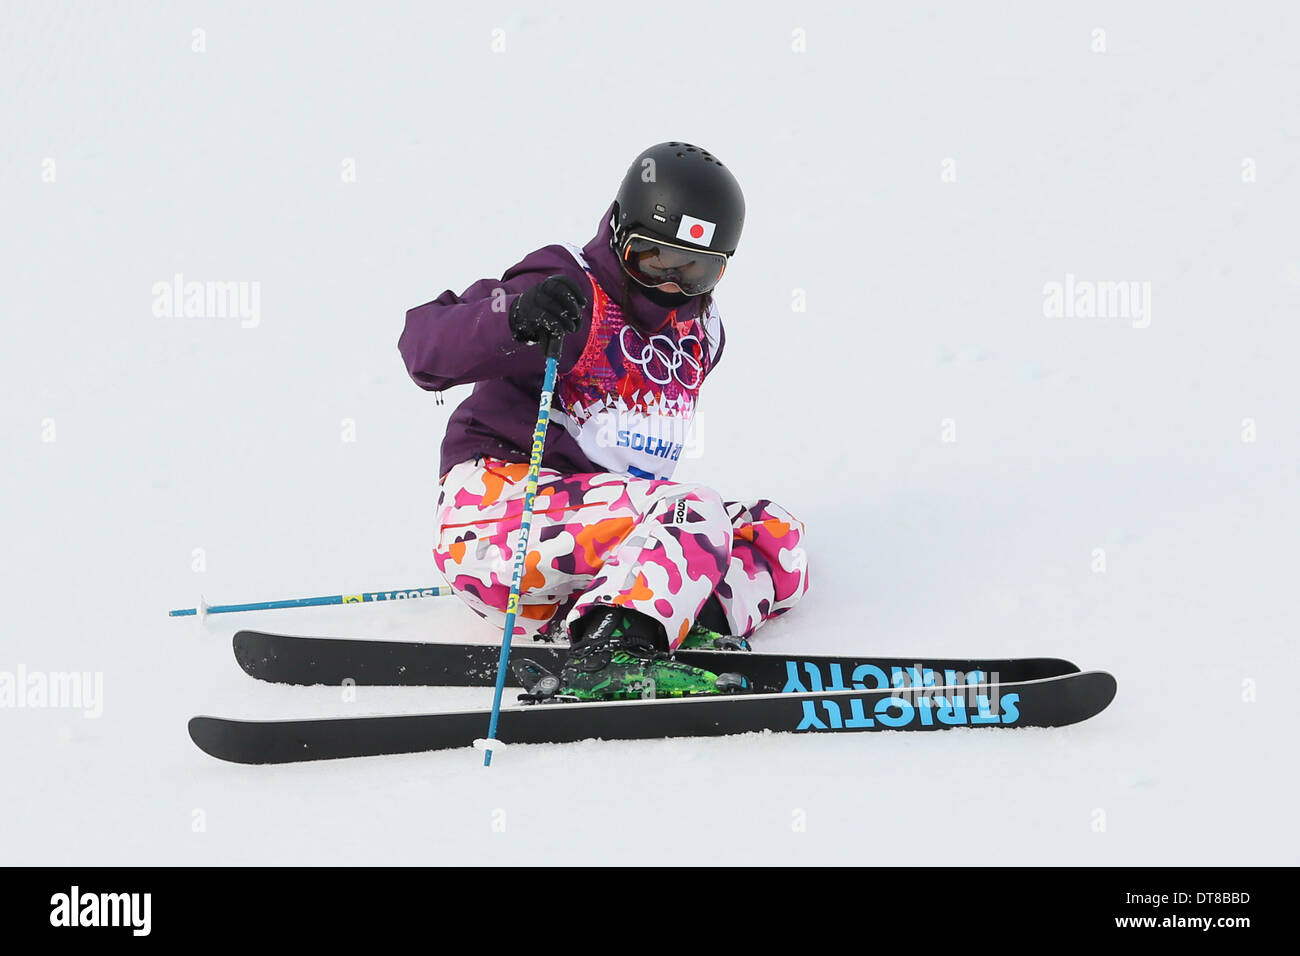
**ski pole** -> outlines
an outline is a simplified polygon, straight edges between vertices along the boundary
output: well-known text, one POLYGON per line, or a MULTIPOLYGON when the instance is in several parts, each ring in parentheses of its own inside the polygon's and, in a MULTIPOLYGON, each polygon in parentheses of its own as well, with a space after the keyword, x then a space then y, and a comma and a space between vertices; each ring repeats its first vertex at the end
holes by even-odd
POLYGON ((343 594, 252 603, 221 605, 209 605, 201 599, 198 608, 173 609, 168 612, 171 617, 190 616, 204 617, 209 614, 230 613, 234 612, 373 602, 449 595, 453 593, 451 587, 430 587, 392 590, 354 594, 343 594))
POLYGON ((484 766, 490 766, 493 748, 504 746, 495 738, 508 665, 513 630, 517 614, 539 475, 562 344, 562 335, 555 335, 548 340, 545 349, 546 363, 536 425, 533 434, 521 516, 520 536, 514 555, 512 580, 509 594, 496 682, 487 738, 475 742, 475 746, 485 751, 484 766))

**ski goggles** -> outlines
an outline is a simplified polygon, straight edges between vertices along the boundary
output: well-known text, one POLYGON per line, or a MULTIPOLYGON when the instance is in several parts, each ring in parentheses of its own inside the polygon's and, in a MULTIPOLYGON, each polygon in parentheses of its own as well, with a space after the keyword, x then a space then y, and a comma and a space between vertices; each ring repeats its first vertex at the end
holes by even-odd
POLYGON ((711 291, 723 275, 729 257, 725 254, 679 245, 634 233, 625 240, 622 251, 622 264, 627 273, 640 284, 652 287, 674 282, 685 295, 698 295, 711 291))

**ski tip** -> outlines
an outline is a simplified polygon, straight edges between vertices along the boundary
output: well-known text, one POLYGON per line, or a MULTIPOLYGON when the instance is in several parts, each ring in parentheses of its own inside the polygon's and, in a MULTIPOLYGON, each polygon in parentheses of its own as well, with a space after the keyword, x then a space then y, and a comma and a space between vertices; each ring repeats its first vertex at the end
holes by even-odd
POLYGON ((222 718, 200 715, 191 718, 187 725, 190 738, 197 747, 208 755, 227 762, 248 764, 265 762, 260 760, 251 758, 246 754, 241 756, 229 747, 231 724, 236 723, 222 718))
POLYGON ((1103 708, 1111 703, 1117 695, 1118 686, 1116 678, 1108 672, 1104 671, 1094 671, 1089 673, 1099 689, 1105 693, 1103 708))
POLYGON ((218 719, 201 715, 191 717, 187 724, 188 733, 192 742, 202 750, 212 756, 221 756, 213 750, 216 739, 213 725, 218 719))
POLYGON ((266 654, 261 651, 261 642, 263 635, 259 632, 248 630, 239 630, 232 636, 232 651, 237 663, 246 674, 256 678, 263 679, 263 666, 266 662, 266 654))
POLYGON ((1070 693, 1079 712, 1076 717, 1062 723, 1076 723, 1093 717, 1107 709, 1116 697, 1118 687, 1116 678, 1107 671, 1088 671, 1064 676, 1071 685, 1070 693))

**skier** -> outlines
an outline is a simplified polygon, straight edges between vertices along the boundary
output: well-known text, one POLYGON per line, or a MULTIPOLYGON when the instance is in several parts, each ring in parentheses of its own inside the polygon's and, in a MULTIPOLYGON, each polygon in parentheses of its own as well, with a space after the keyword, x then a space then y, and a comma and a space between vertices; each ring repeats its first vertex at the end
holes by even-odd
POLYGON ((649 681, 656 697, 735 690, 735 682, 671 659, 678 647, 748 648, 747 639, 761 623, 791 608, 809 587, 801 522, 771 501, 726 502, 708 486, 671 481, 703 384, 721 359, 725 339, 712 292, 738 245, 745 213, 742 191, 730 170, 705 149, 674 141, 647 148, 631 165, 595 236, 585 246, 547 245, 508 269, 500 279, 485 279, 408 311, 398 346, 412 378, 427 391, 474 383, 473 392, 453 411, 442 446, 436 563, 453 589, 478 615, 503 623, 523 506, 524 484, 544 366, 543 347, 551 336, 564 335, 550 428, 543 457, 515 635, 568 638, 573 644, 560 677, 560 694, 587 700, 640 696, 649 681))

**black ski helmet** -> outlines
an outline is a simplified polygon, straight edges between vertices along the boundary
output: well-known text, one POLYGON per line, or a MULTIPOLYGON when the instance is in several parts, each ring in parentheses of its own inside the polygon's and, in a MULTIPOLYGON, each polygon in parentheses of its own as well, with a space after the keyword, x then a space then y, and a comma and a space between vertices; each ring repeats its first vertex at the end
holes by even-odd
POLYGON ((705 149, 683 142, 668 142, 655 145, 643 151, 630 166, 618 190, 614 215, 614 246, 617 254, 630 232, 645 232, 667 241, 698 246, 729 255, 735 253, 744 224, 745 204, 741 189, 735 177, 719 160, 705 149))

